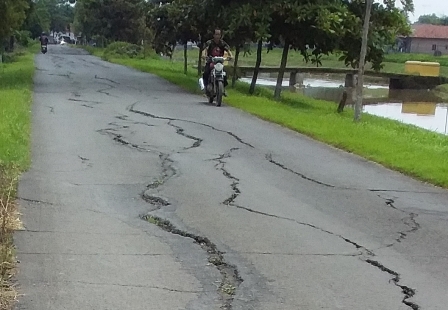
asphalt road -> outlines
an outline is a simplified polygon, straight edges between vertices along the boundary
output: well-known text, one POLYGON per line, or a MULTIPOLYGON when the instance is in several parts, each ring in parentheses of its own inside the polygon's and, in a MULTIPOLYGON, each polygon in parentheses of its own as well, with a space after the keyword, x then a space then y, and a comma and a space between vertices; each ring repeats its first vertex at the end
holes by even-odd
POLYGON ((168 309, 210 310, 214 309, 265 310, 366 309, 448 309, 448 192, 416 181, 353 155, 345 153, 227 106, 216 108, 200 96, 189 94, 157 77, 103 61, 80 50, 62 46, 49 46, 49 54, 37 56, 33 113, 32 168, 21 179, 19 193, 25 229, 15 234, 19 263, 18 283, 22 294, 17 309, 43 310, 80 309, 168 309))

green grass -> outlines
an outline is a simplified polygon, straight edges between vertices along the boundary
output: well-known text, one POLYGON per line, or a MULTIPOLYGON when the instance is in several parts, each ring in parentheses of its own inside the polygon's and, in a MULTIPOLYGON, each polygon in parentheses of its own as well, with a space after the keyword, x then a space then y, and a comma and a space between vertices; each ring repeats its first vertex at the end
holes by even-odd
POLYGON ((430 54, 405 53, 398 53, 396 54, 387 54, 385 57, 385 61, 390 62, 399 63, 403 63, 403 64, 407 61, 416 61, 435 62, 439 62, 441 66, 443 66, 447 67, 448 65, 448 55, 437 56, 437 57, 430 54))
MULTIPOLYGON (((262 119, 279 124, 323 142, 353 153, 429 183, 448 188, 448 137, 396 121, 371 115, 363 114, 361 123, 353 123, 353 112, 350 108, 341 114, 336 113, 336 105, 325 101, 317 100, 284 91, 281 102, 272 101, 273 91, 263 87, 257 87, 255 96, 247 95, 249 85, 238 82, 235 89, 228 89, 229 97, 224 99, 227 104, 255 115, 262 119)), ((153 73, 194 93, 201 93, 198 89, 196 71, 190 68, 187 76, 184 76, 182 63, 175 61, 171 62, 166 60, 153 59, 108 58, 109 61, 131 67, 146 72, 153 73)), ((97 55, 101 54, 98 50, 97 55)))
POLYGON ((448 102, 448 84, 443 84, 438 86, 433 90, 434 94, 443 100, 447 100, 448 102))
POLYGON ((18 178, 21 172, 27 169, 30 163, 30 143, 31 109, 32 90, 34 70, 34 55, 39 49, 39 45, 33 45, 26 50, 22 49, 6 56, 9 62, 0 65, 0 211, 0 309, 11 309, 16 301, 17 293, 10 280, 14 273, 16 263, 15 258, 13 239, 14 231, 21 228, 18 210, 15 202, 17 190, 18 178))
POLYGON ((30 161, 30 137, 31 107, 32 89, 34 70, 34 53, 36 50, 36 46, 33 47, 20 53, 13 62, 0 65, 0 164, 7 165, 12 164, 16 165, 22 170, 26 169, 29 165, 30 161))

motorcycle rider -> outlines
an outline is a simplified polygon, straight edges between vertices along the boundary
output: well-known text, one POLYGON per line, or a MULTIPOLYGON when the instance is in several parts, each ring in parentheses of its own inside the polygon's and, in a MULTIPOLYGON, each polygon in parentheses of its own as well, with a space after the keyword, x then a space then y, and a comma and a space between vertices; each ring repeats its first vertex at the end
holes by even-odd
MULTIPOLYGON (((222 38, 222 34, 221 29, 215 29, 214 32, 213 39, 209 40, 204 44, 202 56, 203 58, 210 57, 223 57, 225 52, 227 52, 229 59, 233 58, 232 52, 230 51, 230 47, 222 38)), ((208 59, 205 65, 203 76, 203 81, 206 90, 212 68, 211 67, 212 62, 208 59)), ((227 79, 227 75, 224 78, 224 87, 228 86, 227 79)), ((226 96, 226 92, 224 90, 224 96, 226 96)))
POLYGON ((42 33, 39 39, 41 43, 41 47, 44 46, 46 46, 48 44, 48 40, 49 41, 47 36, 45 32, 42 32, 42 33))

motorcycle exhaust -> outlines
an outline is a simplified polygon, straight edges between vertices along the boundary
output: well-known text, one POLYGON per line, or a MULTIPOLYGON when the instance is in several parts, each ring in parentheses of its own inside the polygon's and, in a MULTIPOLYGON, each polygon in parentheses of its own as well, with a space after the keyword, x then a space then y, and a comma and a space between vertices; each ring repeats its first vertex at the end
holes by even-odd
POLYGON ((203 78, 199 78, 198 83, 201 90, 202 91, 204 91, 205 87, 204 83, 203 78))

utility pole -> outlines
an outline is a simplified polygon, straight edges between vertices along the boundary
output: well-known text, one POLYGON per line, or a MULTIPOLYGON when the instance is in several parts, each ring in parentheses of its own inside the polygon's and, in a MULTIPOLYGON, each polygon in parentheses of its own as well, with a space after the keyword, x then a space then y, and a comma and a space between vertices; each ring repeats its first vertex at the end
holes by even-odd
POLYGON ((362 42, 359 63, 358 78, 358 82, 356 88, 356 95, 355 112, 354 121, 359 121, 361 117, 363 98, 364 70, 365 72, 365 60, 367 52, 368 38, 370 19, 371 11, 374 0, 366 0, 366 9, 364 22, 362 36, 362 42))

